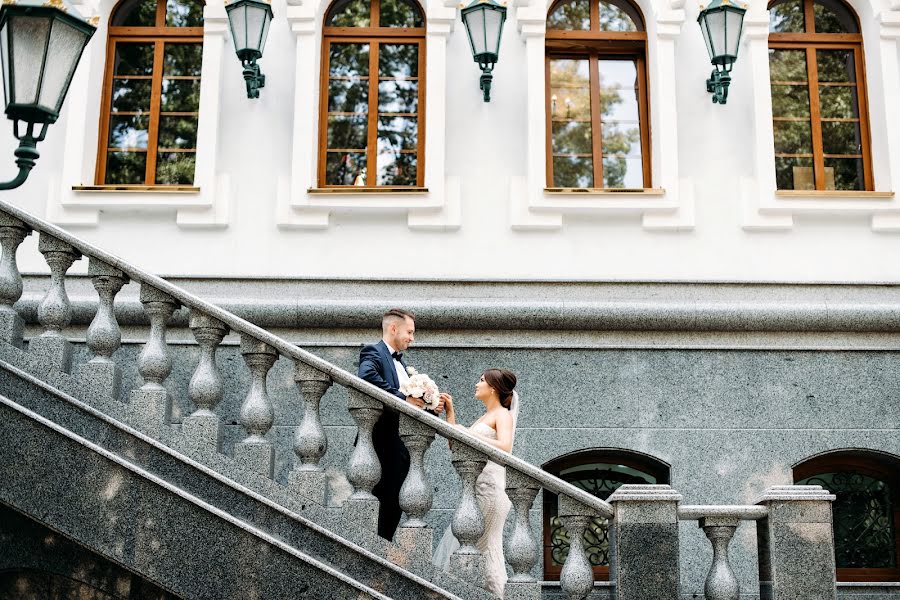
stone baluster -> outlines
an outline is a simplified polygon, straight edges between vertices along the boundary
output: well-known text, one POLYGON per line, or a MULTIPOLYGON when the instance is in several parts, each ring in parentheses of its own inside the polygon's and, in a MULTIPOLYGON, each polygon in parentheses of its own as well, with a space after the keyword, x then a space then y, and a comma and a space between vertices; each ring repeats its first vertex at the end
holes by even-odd
POLYGON ((372 434, 374 426, 384 409, 380 401, 371 398, 367 395, 354 389, 349 389, 348 408, 358 428, 357 441, 348 461, 347 476, 354 488, 354 494, 343 504, 344 513, 350 518, 360 522, 366 528, 373 531, 377 528, 378 510, 378 501, 371 491, 381 478, 382 469, 373 444, 372 434))
POLYGON ((288 485, 295 494, 312 499, 321 505, 326 505, 327 478, 320 463, 328 448, 328 439, 320 417, 320 400, 332 384, 332 380, 329 375, 311 367, 300 361, 296 361, 294 379, 300 390, 304 405, 303 419, 295 431, 293 448, 297 459, 288 479, 288 485))
POLYGON ((729 561, 728 550, 729 545, 740 522, 740 518, 720 516, 708 516, 700 519, 699 524, 712 545, 713 551, 712 564, 705 583, 705 600, 739 600, 740 594, 740 588, 734 572, 729 561))
POLYGON ((433 489, 424 467, 424 457, 435 438, 435 431, 430 427, 404 414, 400 414, 399 428, 400 436, 410 454, 410 468, 400 490, 399 497, 399 505, 407 517, 401 524, 397 534, 396 541, 407 550, 408 554, 415 556, 430 556, 433 542, 433 531, 423 519, 432 508, 433 496, 433 489))
POLYGON ((450 561, 451 572, 457 573, 466 580, 480 585, 484 579, 484 558, 475 545, 485 532, 485 523, 482 511, 477 501, 475 489, 476 481, 486 464, 485 455, 461 443, 454 443, 452 450, 452 463, 462 482, 462 492, 460 503, 453 516, 451 523, 452 533, 461 545, 452 555, 450 561))
POLYGON ((593 589, 594 580, 592 567, 585 553, 583 536, 593 517, 593 512, 582 504, 564 495, 559 495, 559 519, 567 530, 570 545, 569 551, 560 574, 560 584, 570 600, 584 600, 593 589))
POLYGON ((62 333, 71 321, 71 305, 65 289, 65 274, 75 261, 81 258, 81 254, 70 245, 45 233, 41 233, 39 239, 39 250, 43 255, 51 271, 51 281, 47 292, 38 307, 38 320, 44 329, 42 335, 32 339, 29 344, 29 351, 35 359, 50 368, 70 372, 72 357, 72 346, 62 333))
POLYGON ((614 516, 610 523, 610 580, 615 587, 618 600, 679 600, 680 573, 679 569, 678 506, 682 496, 667 485, 642 485, 626 484, 617 489, 608 499, 614 510, 614 516))
POLYGON ((514 513, 513 529, 510 535, 505 537, 504 550, 505 556, 513 572, 506 585, 504 595, 506 599, 538 600, 541 595, 540 585, 531 573, 538 560, 538 546, 534 538, 530 520, 530 511, 540 486, 536 481, 508 467, 506 473, 506 492, 512 504, 514 513))
POLYGON ((120 370, 112 359, 114 353, 121 345, 121 332, 115 317, 113 307, 115 296, 129 280, 123 272, 95 258, 90 258, 88 273, 99 296, 98 309, 88 329, 86 339, 87 345, 94 355, 89 362, 78 367, 78 375, 86 384, 107 395, 118 398, 121 376, 120 370))
POLYGON ((2 252, 0 256, 0 340, 21 348, 23 340, 24 322, 12 306, 21 298, 23 290, 22 279, 17 266, 16 253, 19 246, 26 237, 31 234, 31 229, 24 223, 19 220, 0 212, 0 248, 2 252))
POLYGON ((274 423, 274 409, 267 391, 266 376, 278 357, 276 350, 270 346, 247 335, 241 335, 241 350, 244 360, 251 372, 251 386, 241 407, 240 414, 241 423, 248 435, 244 440, 234 446, 234 459, 249 468, 271 478, 273 474, 274 453, 273 444, 264 438, 274 423))
POLYGON ((214 411, 223 396, 223 381, 216 362, 216 350, 229 330, 225 324, 218 320, 193 310, 189 322, 189 326, 200 348, 199 362, 190 380, 187 393, 197 410, 183 420, 182 431, 187 437, 200 446, 212 447, 217 451, 221 448, 222 434, 219 418, 214 411))
POLYGON ((774 486, 766 490, 758 504, 767 506, 768 516, 759 522, 757 528, 761 596, 773 600, 834 600, 837 596, 835 578, 835 556, 832 523, 832 503, 836 497, 819 486, 774 486))
POLYGON ((138 357, 138 370, 145 382, 141 388, 131 392, 131 408, 132 416, 136 424, 151 431, 156 431, 159 427, 171 425, 171 398, 162 384, 172 371, 171 353, 166 342, 166 327, 172 315, 180 306, 180 301, 143 282, 140 289, 140 300, 150 320, 150 330, 147 341, 138 357))

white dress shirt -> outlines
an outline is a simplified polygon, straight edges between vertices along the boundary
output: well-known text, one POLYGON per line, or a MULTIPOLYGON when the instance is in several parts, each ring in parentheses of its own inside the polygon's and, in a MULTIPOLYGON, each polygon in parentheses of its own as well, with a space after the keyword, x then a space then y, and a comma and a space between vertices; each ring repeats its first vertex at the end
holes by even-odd
MULTIPOLYGON (((393 359, 394 366, 396 371, 398 380, 398 384, 401 385, 409 380, 409 376, 405 369, 399 360, 393 359)), ((385 344, 392 355, 395 351, 386 341, 385 344)))

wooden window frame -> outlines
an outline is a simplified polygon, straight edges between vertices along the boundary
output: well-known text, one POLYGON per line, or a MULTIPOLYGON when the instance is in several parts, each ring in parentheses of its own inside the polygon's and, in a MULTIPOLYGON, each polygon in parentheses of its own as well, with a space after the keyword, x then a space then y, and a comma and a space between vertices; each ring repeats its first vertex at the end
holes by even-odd
POLYGON ((832 453, 813 458, 793 467, 794 482, 825 473, 848 471, 857 472, 887 482, 891 490, 894 530, 895 555, 897 560, 897 566, 893 568, 836 568, 836 579, 840 582, 900 582, 900 461, 893 461, 888 457, 874 453, 849 451, 832 453))
MULTIPOLYGON (((166 11, 166 0, 157 0, 154 27, 124 27, 111 25, 118 11, 122 9, 124 3, 120 2, 111 13, 109 23, 100 115, 99 134, 95 179, 97 185, 107 185, 105 181, 109 148, 109 130, 112 113, 112 94, 115 66, 115 49, 117 43, 154 43, 154 57, 151 82, 147 149, 142 151, 147 154, 144 182, 134 186, 145 188, 149 186, 162 188, 177 187, 182 184, 155 184, 158 143, 158 134, 164 62, 164 48, 166 43, 196 43, 203 44, 204 27, 169 27, 165 25, 166 11)), ((196 147, 192 150, 196 156, 196 147)))
MULTIPOLYGON (((598 463, 607 464, 616 464, 636 469, 654 477, 658 483, 665 484, 670 483, 670 466, 649 456, 618 450, 603 449, 580 451, 557 458, 543 465, 542 469, 556 476, 564 470, 574 467, 598 463)), ((563 565, 554 565, 551 554, 552 550, 550 521, 552 513, 556 512, 558 505, 557 495, 543 490, 542 531, 543 578, 547 581, 559 581, 563 565)), ((609 566, 594 565, 592 568, 595 581, 609 581, 609 566)))
MULTIPOLYGON (((652 188, 650 132, 649 95, 649 80, 647 72, 647 36, 644 17, 638 6, 627 0, 640 19, 635 24, 641 30, 632 32, 617 32, 599 31, 599 0, 590 0, 590 30, 562 30, 547 28, 545 36, 545 104, 546 138, 546 167, 547 187, 556 187, 553 176, 550 62, 554 59, 589 59, 590 65, 591 126, 594 189, 603 187, 603 166, 601 122, 599 108, 599 61, 610 58, 634 58, 637 69, 638 95, 638 113, 641 143, 642 175, 644 189, 652 188)), ((557 0, 548 11, 548 16, 563 4, 571 0, 557 0)))
MULTIPOLYGON (((319 188, 348 188, 356 190, 391 188, 423 188, 425 176, 425 140, 426 128, 425 117, 426 95, 426 27, 412 28, 380 27, 380 0, 370 0, 370 27, 323 27, 320 80, 320 100, 318 126, 319 136, 317 183, 319 188), (329 97, 330 47, 331 43, 369 43, 369 65, 366 162, 366 186, 326 184, 328 104, 329 97), (378 114, 379 53, 381 44, 407 44, 414 43, 418 45, 418 88, 417 107, 416 184, 408 186, 388 185, 377 185, 378 169, 378 114)), ((425 12, 416 0, 408 0, 418 7, 424 23, 425 12)), ((323 23, 332 17, 333 4, 325 13, 323 23)))
MULTIPOLYGON (((819 97, 818 66, 815 50, 824 49, 838 50, 849 49, 854 52, 854 66, 856 73, 856 86, 859 116, 861 151, 864 173, 862 190, 845 190, 850 192, 874 191, 874 184, 871 151, 871 135, 869 117, 863 37, 861 33, 846 33, 840 34, 815 32, 814 0, 803 0, 805 33, 769 33, 769 49, 782 49, 805 50, 807 81, 809 91, 810 119, 814 169, 815 191, 826 191, 825 160, 822 132, 821 106, 819 97)), ((855 19, 857 30, 861 32, 858 17, 851 7, 842 1, 842 5, 855 19)), ((836 155, 828 158, 852 157, 859 158, 855 155, 836 155)), ((776 1, 768 4, 769 9, 782 2, 776 1)), ((773 114, 773 131, 776 118, 773 114)), ((775 152, 776 159, 780 156, 775 152)))

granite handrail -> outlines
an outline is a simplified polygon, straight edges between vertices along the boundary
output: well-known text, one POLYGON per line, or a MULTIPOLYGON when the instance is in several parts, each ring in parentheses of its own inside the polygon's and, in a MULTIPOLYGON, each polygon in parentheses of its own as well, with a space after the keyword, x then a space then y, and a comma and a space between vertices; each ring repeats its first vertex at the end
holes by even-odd
POLYGON ((756 505, 680 505, 677 512, 680 520, 699 520, 703 518, 711 518, 716 517, 743 520, 759 520, 765 518, 768 514, 768 510, 766 506, 756 505))
POLYGON ((426 425, 443 436, 465 445, 488 457, 490 461, 503 465, 535 480, 549 491, 569 497, 607 519, 613 516, 612 506, 584 491, 509 453, 504 452, 452 425, 405 402, 331 363, 170 283, 159 277, 143 271, 122 259, 83 240, 0 199, 0 210, 26 224, 34 230, 48 234, 70 245, 86 256, 97 259, 124 273, 134 280, 147 284, 176 299, 184 305, 199 311, 228 325, 232 330, 249 336, 274 348, 282 355, 292 358, 328 375, 333 381, 377 400, 394 411, 404 414, 426 425))

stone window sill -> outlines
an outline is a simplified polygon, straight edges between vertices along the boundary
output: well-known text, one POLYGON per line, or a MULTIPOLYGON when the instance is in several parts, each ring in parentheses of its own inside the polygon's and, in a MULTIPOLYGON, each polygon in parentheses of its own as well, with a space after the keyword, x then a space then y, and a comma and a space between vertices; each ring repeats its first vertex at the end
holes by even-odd
POLYGON ((863 191, 847 190, 779 190, 775 192, 776 198, 806 200, 823 200, 846 199, 869 200, 888 200, 894 197, 894 192, 863 191))
POLYGON ((306 191, 310 194, 334 195, 355 194, 360 194, 364 195, 369 194, 427 194, 429 190, 424 187, 378 187, 356 186, 341 187, 310 188, 306 191))
POLYGON ((574 195, 608 197, 627 195, 633 196, 654 197, 661 197, 665 195, 665 190, 658 188, 543 188, 546 195, 574 195))
POLYGON ((208 200, 201 198, 200 188, 195 186, 139 186, 105 185, 85 186, 71 186, 73 194, 62 204, 67 207, 103 209, 123 208, 128 209, 165 209, 198 208, 209 206, 208 200))

